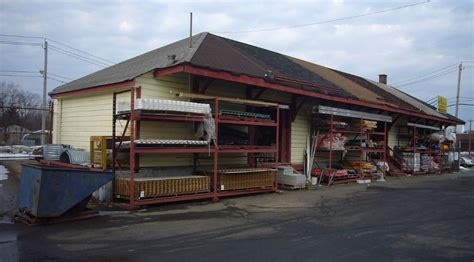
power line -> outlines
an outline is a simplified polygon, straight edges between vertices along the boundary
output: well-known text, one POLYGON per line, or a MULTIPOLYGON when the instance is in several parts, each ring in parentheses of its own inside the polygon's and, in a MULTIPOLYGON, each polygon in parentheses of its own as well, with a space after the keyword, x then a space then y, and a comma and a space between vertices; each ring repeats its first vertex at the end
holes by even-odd
POLYGON ((0 74, 0 76, 15 77, 43 77, 41 76, 25 75, 21 75, 7 74, 0 74))
POLYGON ((48 75, 51 75, 61 78, 68 80, 71 80, 72 82, 73 79, 59 75, 49 72, 48 71, 48 75))
POLYGON ((440 73, 441 71, 445 71, 449 69, 454 68, 454 66, 460 65, 458 64, 460 63, 456 63, 450 65, 424 74, 410 78, 400 81, 394 83, 391 85, 396 86, 402 84, 406 82, 409 82, 417 79, 420 78, 431 75, 436 73, 440 73))
MULTIPOLYGON (((59 79, 48 76, 47 78, 61 83, 68 83, 62 80, 59 80, 59 79)), ((48 74, 50 74, 49 72, 48 74)))
MULTIPOLYGON (((474 106, 474 104, 460 103, 459 104, 459 105, 468 106, 474 106)), ((452 105, 448 105, 447 107, 451 107, 457 105, 455 104, 450 104, 452 105)))
POLYGON ((80 55, 75 54, 71 52, 58 48, 54 46, 50 45, 51 50, 73 57, 79 60, 93 64, 99 66, 103 67, 107 67, 110 65, 103 64, 97 61, 91 60, 87 58, 80 55))
POLYGON ((50 41, 61 45, 69 48, 78 52, 89 55, 90 56, 104 61, 113 64, 115 64, 116 63, 112 61, 104 58, 102 58, 92 54, 78 49, 65 44, 49 38, 46 38, 50 41))
POLYGON ((53 45, 49 45, 49 46, 57 50, 55 51, 61 51, 67 53, 67 54, 82 58, 98 64, 100 64, 104 66, 111 66, 107 64, 100 61, 95 60, 84 56, 67 50, 61 48, 53 45))
POLYGON ((260 32, 273 31, 277 30, 304 27, 322 24, 335 22, 363 17, 368 16, 394 11, 414 6, 425 4, 430 2, 429 0, 427 1, 409 4, 388 9, 381 10, 362 14, 333 19, 303 24, 287 26, 260 29, 246 30, 238 31, 216 32, 214 33, 228 34, 243 33, 260 32))
MULTIPOLYGON (((0 72, 7 73, 20 73, 18 76, 23 76, 21 73, 32 73, 36 74, 39 73, 41 74, 41 72, 35 71, 16 70, 0 70, 0 72)), ((49 72, 48 71, 48 75, 51 75, 68 80, 70 80, 72 81, 73 79, 56 74, 49 72)))
POLYGON ((115 62, 98 56, 82 50, 76 48, 69 45, 65 44, 53 39, 45 37, 35 36, 18 35, 4 34, 0 34, 1 37, 10 37, 21 38, 40 39, 48 40, 50 41, 63 46, 81 53, 104 61, 112 64, 115 64, 115 62))
POLYGON ((10 41, 0 40, 0 43, 4 44, 17 45, 26 45, 37 46, 41 46, 41 44, 39 43, 24 42, 14 41, 10 41))
POLYGON ((414 81, 405 83, 397 86, 395 87, 400 87, 405 86, 412 85, 417 83, 426 81, 441 77, 442 76, 458 71, 458 69, 450 69, 452 70, 448 71, 441 72, 438 74, 427 76, 414 81))
POLYGON ((32 71, 16 70, 0 70, 0 72, 13 73, 39 73, 36 71, 32 71))
POLYGON ((0 34, 0 36, 5 37, 9 37, 24 38, 39 39, 45 39, 45 37, 36 36, 32 36, 18 35, 4 34, 0 34))

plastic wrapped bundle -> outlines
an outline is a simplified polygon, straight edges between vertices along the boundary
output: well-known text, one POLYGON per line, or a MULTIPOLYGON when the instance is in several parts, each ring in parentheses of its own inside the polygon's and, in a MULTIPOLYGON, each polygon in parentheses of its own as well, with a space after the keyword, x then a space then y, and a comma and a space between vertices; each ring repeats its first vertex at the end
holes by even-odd
POLYGON ((329 134, 322 136, 319 139, 318 146, 324 149, 341 150, 345 150, 345 149, 344 145, 347 139, 348 138, 339 133, 336 133, 331 135, 329 134))
MULTIPOLYGON (((179 112, 184 113, 189 113, 202 114, 207 115, 211 113, 210 105, 208 104, 190 102, 174 100, 152 99, 148 99, 136 99, 134 107, 136 110, 159 111, 179 112)), ((117 105, 117 112, 126 112, 131 110, 130 102, 126 101, 127 102, 119 102, 117 105)))

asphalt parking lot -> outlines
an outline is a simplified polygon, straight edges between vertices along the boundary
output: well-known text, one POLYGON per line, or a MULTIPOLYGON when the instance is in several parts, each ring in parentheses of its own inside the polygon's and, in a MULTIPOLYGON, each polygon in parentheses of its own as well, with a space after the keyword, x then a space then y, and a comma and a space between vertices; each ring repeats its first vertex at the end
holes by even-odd
POLYGON ((104 212, 99 218, 53 225, 29 227, 21 224, 0 224, 0 261, 7 259, 17 259, 21 261, 257 261, 452 261, 474 261, 474 171, 465 171, 458 174, 395 178, 390 178, 384 183, 375 183, 369 186, 356 184, 323 187, 313 191, 286 191, 280 194, 267 194, 225 199, 215 203, 197 202, 157 206, 131 213, 122 211, 104 212))

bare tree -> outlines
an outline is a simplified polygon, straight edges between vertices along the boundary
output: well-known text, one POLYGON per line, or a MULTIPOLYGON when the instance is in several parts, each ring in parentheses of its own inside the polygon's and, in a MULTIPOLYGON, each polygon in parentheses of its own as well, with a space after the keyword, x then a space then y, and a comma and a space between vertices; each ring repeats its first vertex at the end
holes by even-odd
POLYGON ((38 130, 41 126, 40 116, 41 116, 40 106, 41 102, 39 95, 23 89, 18 85, 14 83, 0 82, 0 127, 6 127, 10 125, 18 125, 31 130, 38 130))

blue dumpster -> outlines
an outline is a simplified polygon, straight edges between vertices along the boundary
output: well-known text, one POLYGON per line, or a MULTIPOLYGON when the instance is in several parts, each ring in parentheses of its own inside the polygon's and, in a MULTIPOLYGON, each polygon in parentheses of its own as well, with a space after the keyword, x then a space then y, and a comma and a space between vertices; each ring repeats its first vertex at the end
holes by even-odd
POLYGON ((23 210, 36 217, 41 218, 49 218, 58 217, 62 215, 82 201, 86 199, 95 191, 108 182, 112 180, 113 176, 111 172, 82 169, 60 168, 39 165, 23 164, 20 185, 20 190, 17 203, 18 209, 23 210))

